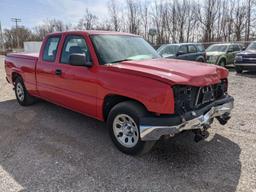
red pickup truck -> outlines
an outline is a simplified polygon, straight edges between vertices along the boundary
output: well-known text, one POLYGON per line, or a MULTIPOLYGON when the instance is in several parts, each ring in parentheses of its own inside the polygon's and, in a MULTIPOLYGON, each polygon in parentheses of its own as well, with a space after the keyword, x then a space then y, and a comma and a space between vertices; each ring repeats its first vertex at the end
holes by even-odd
POLYGON ((49 34, 44 40, 39 54, 16 53, 7 55, 5 59, 6 78, 9 83, 13 84, 17 99, 20 105, 27 106, 36 102, 38 98, 42 99, 106 122, 111 138, 118 149, 127 154, 136 155, 149 151, 157 140, 164 136, 173 136, 184 131, 193 131, 197 141, 204 138, 205 134, 215 118, 223 125, 229 120, 234 100, 227 92, 228 84, 228 71, 222 67, 194 62, 160 58, 156 51, 142 38, 135 35, 124 33, 97 31, 75 31, 49 34))

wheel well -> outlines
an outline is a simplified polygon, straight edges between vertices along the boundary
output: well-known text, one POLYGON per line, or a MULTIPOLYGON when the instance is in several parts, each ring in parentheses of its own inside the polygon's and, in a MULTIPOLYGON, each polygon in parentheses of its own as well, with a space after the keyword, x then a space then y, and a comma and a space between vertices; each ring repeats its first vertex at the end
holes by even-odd
POLYGON ((218 63, 220 63, 223 59, 226 64, 226 58, 222 57, 223 58, 220 58, 218 63))
POLYGON ((143 106, 146 110, 146 107, 140 102, 136 100, 132 99, 128 97, 117 95, 109 95, 105 97, 103 105, 103 116, 105 121, 107 120, 109 113, 112 108, 119 103, 126 101, 134 101, 139 104, 143 106))
POLYGON ((13 84, 14 84, 17 77, 18 77, 22 78, 23 77, 19 74, 15 72, 13 72, 12 75, 12 80, 13 84))
POLYGON ((196 60, 196 61, 200 61, 204 62, 206 60, 202 57, 198 57, 196 60))

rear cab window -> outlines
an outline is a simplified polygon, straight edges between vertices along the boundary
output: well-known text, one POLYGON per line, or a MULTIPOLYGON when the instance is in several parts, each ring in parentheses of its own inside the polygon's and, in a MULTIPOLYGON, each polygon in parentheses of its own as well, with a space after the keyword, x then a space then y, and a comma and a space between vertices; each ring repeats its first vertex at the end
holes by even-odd
POLYGON ((43 59, 44 61, 53 62, 55 61, 58 48, 58 47, 60 40, 61 36, 52 36, 48 38, 46 43, 44 47, 43 54, 43 59))

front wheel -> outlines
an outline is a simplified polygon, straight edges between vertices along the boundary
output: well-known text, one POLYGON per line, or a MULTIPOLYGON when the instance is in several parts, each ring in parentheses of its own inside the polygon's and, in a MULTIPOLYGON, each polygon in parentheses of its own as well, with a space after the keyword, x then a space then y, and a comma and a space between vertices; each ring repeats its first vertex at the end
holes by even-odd
POLYGON ((143 154, 149 151, 154 146, 155 141, 142 141, 140 138, 139 123, 140 117, 143 117, 146 113, 144 107, 137 103, 132 101, 128 101, 117 104, 110 112, 107 122, 107 126, 109 130, 110 136, 112 140, 118 149, 124 153, 131 155, 138 155, 143 154))
POLYGON ((235 68, 236 72, 240 74, 241 73, 243 72, 243 69, 240 67, 239 66, 235 66, 235 68))
POLYGON ((201 58, 196 61, 198 62, 205 62, 204 59, 201 58))
POLYGON ((226 63, 225 59, 221 59, 218 64, 219 65, 223 67, 227 66, 226 65, 226 63))

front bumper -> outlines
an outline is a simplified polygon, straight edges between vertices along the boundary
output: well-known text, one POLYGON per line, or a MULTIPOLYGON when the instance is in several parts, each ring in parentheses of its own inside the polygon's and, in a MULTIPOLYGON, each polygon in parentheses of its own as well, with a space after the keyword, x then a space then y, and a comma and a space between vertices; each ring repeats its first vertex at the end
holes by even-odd
POLYGON ((224 117, 228 119, 234 104, 234 99, 230 96, 226 96, 225 98, 217 100, 201 109, 193 111, 188 112, 181 116, 177 115, 170 115, 158 117, 145 117, 141 119, 140 124, 140 134, 141 140, 145 141, 154 140, 159 140, 161 136, 165 135, 169 135, 173 136, 176 134, 186 130, 193 130, 200 129, 202 130, 209 127, 213 121, 214 117, 220 118, 224 117))
POLYGON ((246 67, 256 67, 256 62, 254 63, 234 63, 235 66, 246 67))

